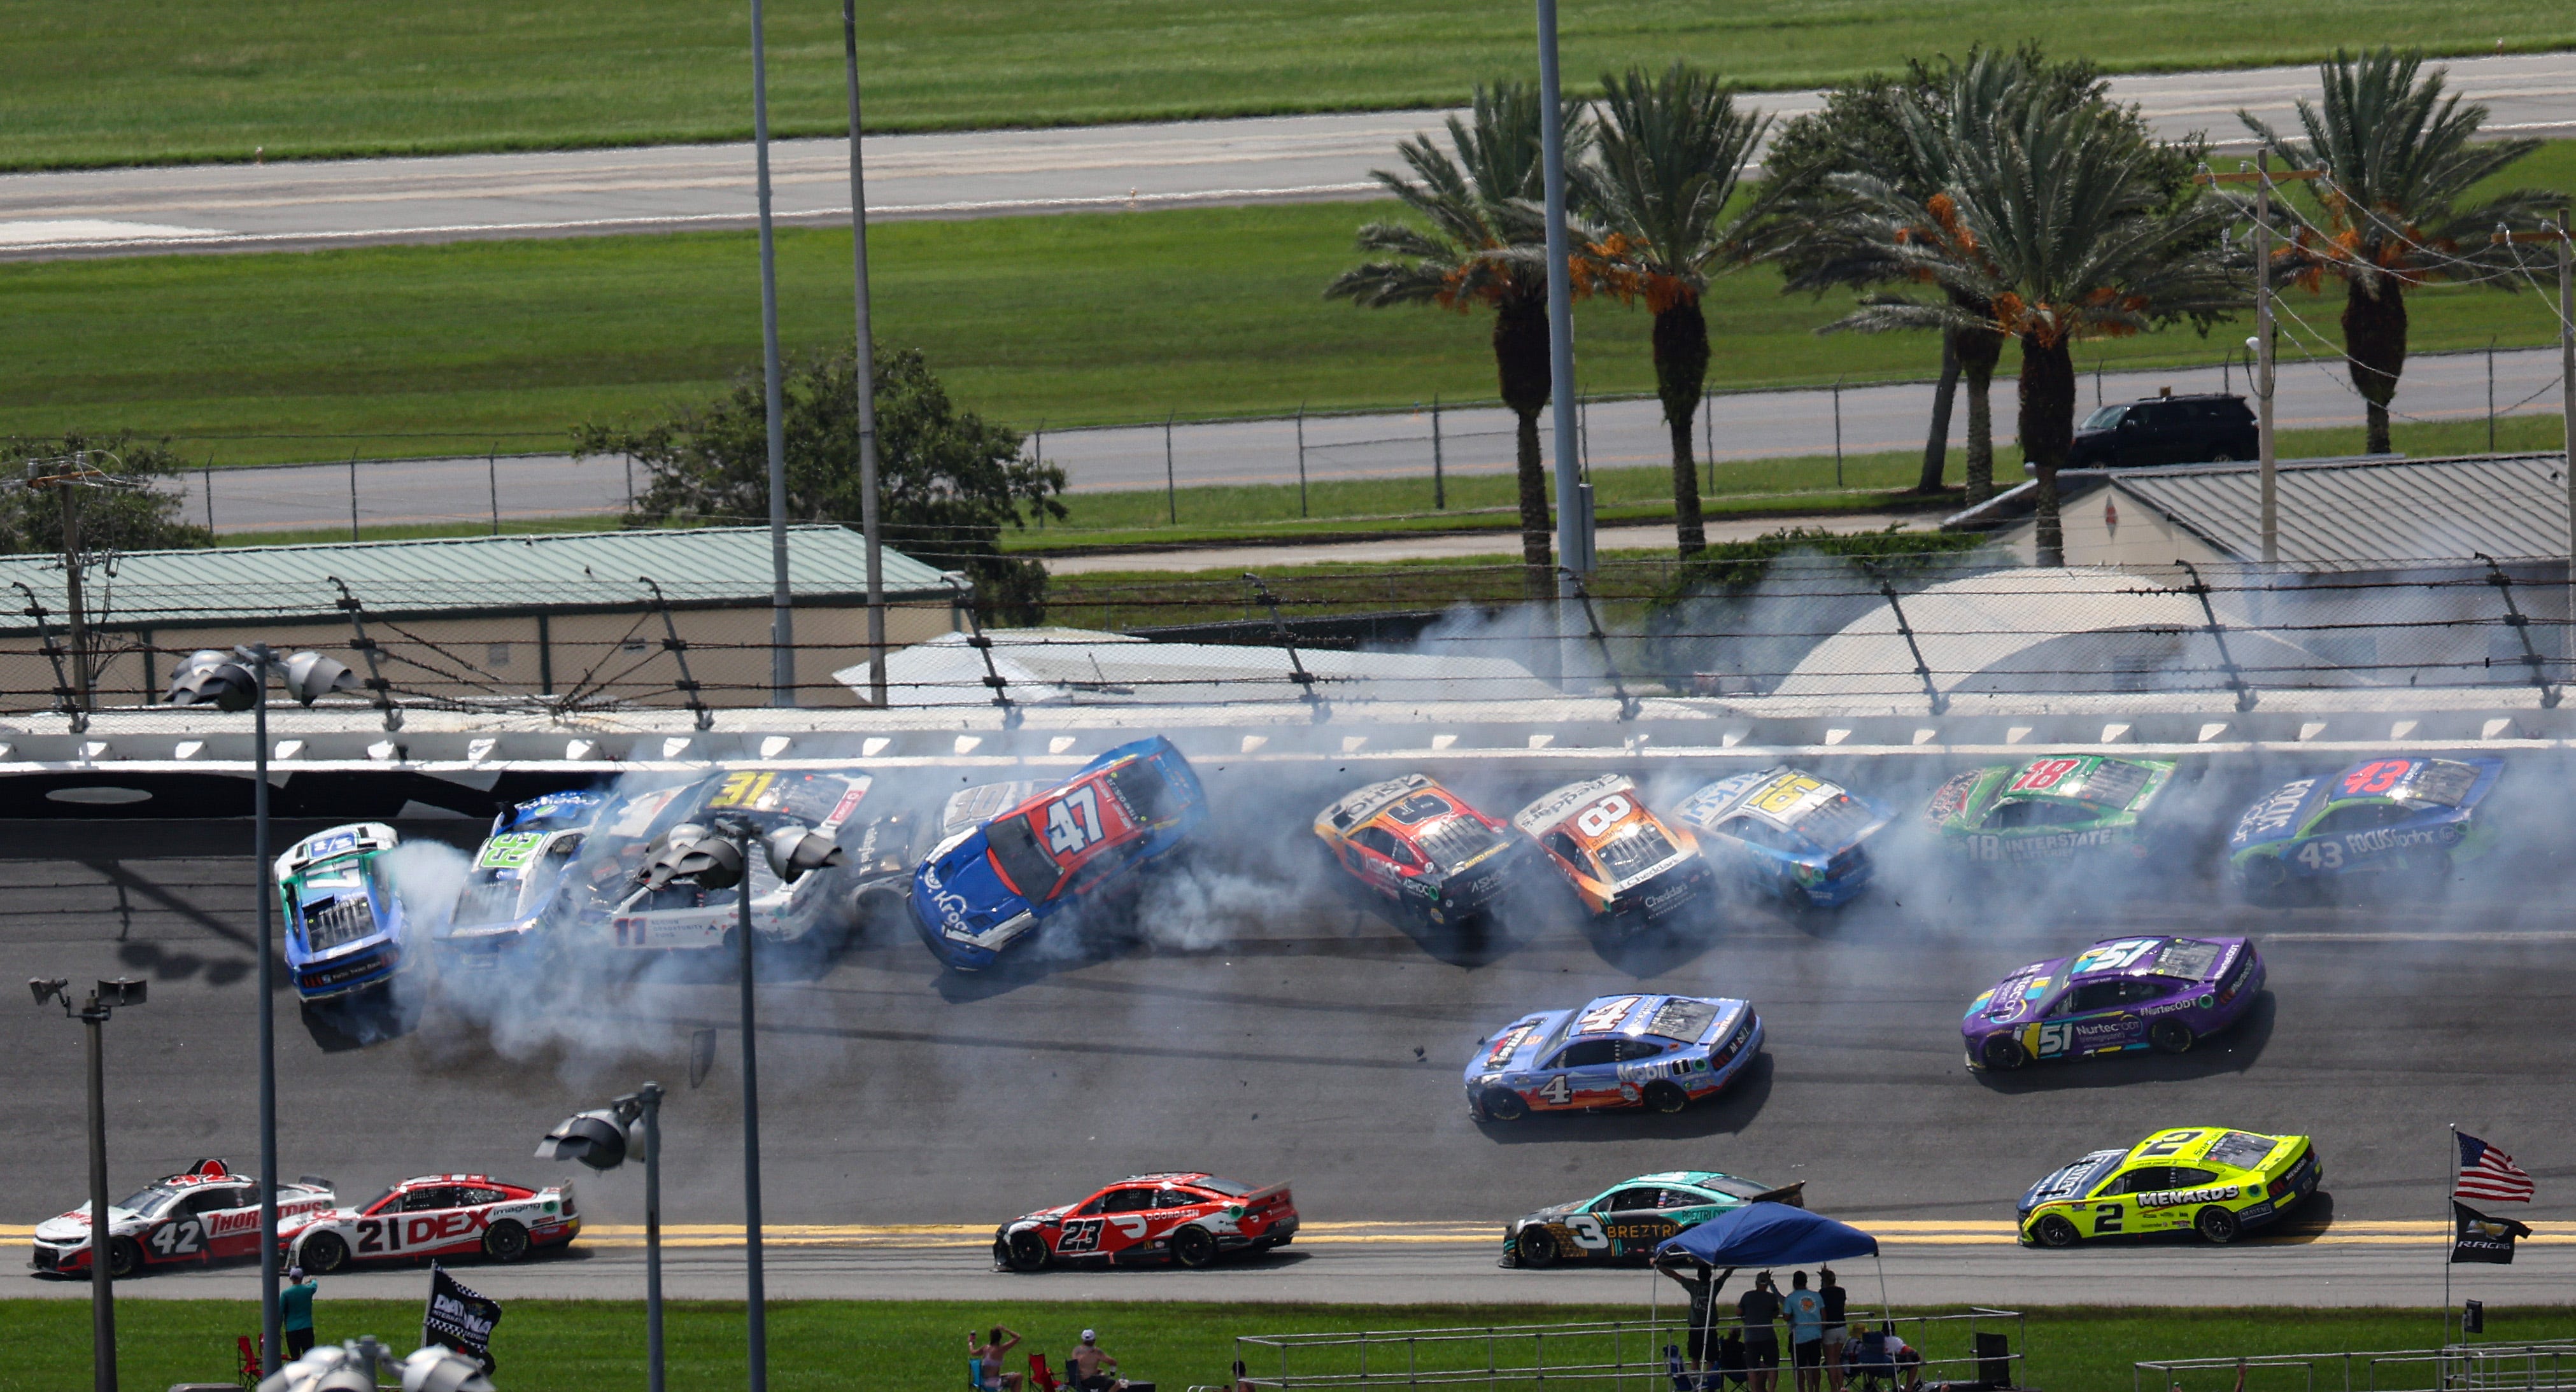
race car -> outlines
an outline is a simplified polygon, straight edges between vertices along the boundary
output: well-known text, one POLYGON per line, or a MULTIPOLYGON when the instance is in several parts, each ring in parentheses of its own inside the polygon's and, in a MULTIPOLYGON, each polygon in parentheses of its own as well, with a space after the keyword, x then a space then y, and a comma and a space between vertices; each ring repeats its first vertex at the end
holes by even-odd
MULTIPOLYGON (((110 1272, 120 1279, 149 1268, 251 1257, 259 1252, 260 1214, 256 1177, 236 1174, 220 1159, 200 1159, 186 1171, 159 1179, 109 1207, 110 1272)), ((35 1227, 31 1267, 40 1273, 88 1275, 92 1258, 90 1207, 86 1203, 35 1227)), ((308 1175, 294 1183, 280 1183, 277 1194, 281 1231, 329 1209, 337 1202, 328 1180, 308 1175)))
POLYGON ((535 1249, 567 1245, 581 1229, 571 1185, 534 1189, 475 1174, 436 1174, 402 1180, 365 1205, 317 1212, 290 1232, 281 1224, 281 1240, 294 1264, 313 1274, 327 1274, 353 1264, 481 1255, 501 1262, 516 1261, 535 1249))
POLYGON ((1945 845, 1971 864, 2013 864, 2067 859, 2113 847, 2127 847, 2142 856, 2141 817, 2174 774, 2174 762, 2087 756, 2046 756, 2021 765, 1993 765, 1956 775, 1934 792, 1923 815, 1945 845))
POLYGON ((400 843, 396 831, 383 824, 365 823, 336 827, 304 839, 278 857, 272 869, 285 916, 285 960, 300 998, 309 1005, 385 985, 408 967, 408 917, 402 901, 379 858, 400 843))
POLYGON ((1818 907, 1838 907, 1863 891, 1874 867, 1862 842, 1893 819, 1894 811, 1814 775, 1782 765, 1763 771, 1733 775, 1701 787, 1674 810, 1674 819, 1695 830, 1705 856, 1722 875, 1746 888, 1818 907))
POLYGON ((2503 761, 2488 756, 2457 759, 2391 756, 2361 762, 2330 776, 2304 778, 2285 784, 2248 808, 2229 837, 2228 852, 2234 877, 2247 896, 2258 900, 2282 891, 2295 881, 2310 883, 2341 875, 2403 873, 2439 878, 2455 863, 2472 860, 2489 848, 2490 828, 2473 814, 2503 772, 2503 761))
POLYGON ((448 921, 433 934, 448 969, 491 970, 507 953, 537 935, 551 912, 565 872, 584 845, 586 837, 615 799, 602 790, 574 790, 547 794, 501 810, 479 849, 448 921))
POLYGON ((1159 736, 1110 749, 1070 778, 940 842, 914 871, 911 904, 916 926, 932 953, 947 967, 961 971, 980 970, 1045 920, 1170 852, 1206 815, 1206 797, 1194 770, 1171 742, 1159 736))
POLYGON ((1650 994, 1601 996, 1576 1009, 1533 1012, 1482 1041, 1463 1072, 1470 1115, 1478 1120, 1514 1121, 1531 1112, 1587 1111, 1642 1107, 1669 1114, 1722 1090, 1762 1048, 1763 1023, 1747 1001, 1650 994))
POLYGON ((2131 937, 2101 941, 2074 957, 2025 964, 1972 1002, 1961 1024, 1970 1068, 2013 1070, 2034 1059, 2060 1059, 2149 1049, 2178 1055, 2243 1017, 2264 984, 2266 969, 2251 940, 2242 938, 2131 937))
POLYGON ((1667 825, 1646 808, 1632 780, 1615 773, 1560 787, 1529 804, 1513 817, 1514 826, 1538 843, 1597 923, 1620 931, 1634 931, 1656 923, 1672 922, 1706 906, 1714 882, 1709 866, 1698 854, 1699 844, 1688 830, 1667 825))
POLYGON ((1033 1273, 1055 1263, 1130 1265, 1168 1262, 1191 1268, 1205 1268, 1226 1252, 1269 1250, 1290 1243, 1300 1222, 1287 1184, 1255 1189, 1205 1172, 1189 1171, 1135 1175, 1113 1183, 1081 1202, 1033 1212, 997 1227, 992 1254, 997 1268, 1033 1273))
POLYGON ((1451 928, 1469 925, 1484 916, 1518 880, 1530 861, 1531 843, 1506 824, 1485 815, 1426 775, 1415 774, 1362 787, 1334 803, 1316 818, 1312 828, 1337 863, 1400 917, 1451 928))
POLYGON ((2032 1186, 2018 1205, 2021 1243, 2062 1249, 2092 1238, 2189 1231, 2216 1245, 2232 1241, 2244 1230, 2270 1222, 2314 1192, 2323 1179, 2321 1159, 2307 1136, 2274 1136, 2214 1127, 2185 1127, 2156 1132, 2131 1148, 2095 1151, 2054 1172, 2032 1186))
POLYGON ((1636 1176, 1591 1198, 1542 1209, 1506 1225, 1500 1267, 1544 1268, 1563 1262, 1644 1262, 1662 1240, 1753 1202, 1776 1202, 1804 1208, 1803 1181, 1776 1187, 1714 1171, 1683 1170, 1636 1176))

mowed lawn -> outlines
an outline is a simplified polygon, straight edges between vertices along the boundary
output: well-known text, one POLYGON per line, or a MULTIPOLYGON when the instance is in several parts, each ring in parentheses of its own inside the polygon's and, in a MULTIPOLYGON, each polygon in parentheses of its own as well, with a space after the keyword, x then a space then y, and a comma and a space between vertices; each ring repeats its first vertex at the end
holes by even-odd
MULTIPOLYGON (((731 232, 0 265, 0 434, 129 429, 173 437, 190 458, 225 463, 557 448, 581 420, 647 420, 708 396, 758 360, 756 240, 731 232)), ((922 347, 961 403, 1021 429, 1290 411, 1492 399, 1490 317, 1421 308, 1366 309, 1321 297, 1330 278, 1356 261, 1354 229, 1393 204, 1312 204, 880 225, 870 235, 881 340, 922 347)), ((1849 306, 1847 295, 1782 297, 1776 272, 1760 266, 1720 279, 1707 302, 1715 348, 1711 385, 1721 389, 1928 376, 1938 364, 1930 335, 1816 335, 1849 306)), ((821 229, 781 233, 782 332, 791 352, 827 351, 849 335, 849 236, 821 229)), ((2415 350, 2547 343, 2556 322, 2540 296, 2453 287, 2413 297, 2415 350)), ((1580 376, 1586 392, 1637 393, 1652 389, 1646 314, 1611 302, 1589 302, 1578 313, 1580 376)), ((2217 360, 2244 332, 2224 327, 2205 339, 2185 329, 2082 346, 2078 361, 2142 366, 2217 360)), ((2576 142, 2556 142, 2510 173, 2517 184, 2576 189, 2576 142)), ((2341 301, 2335 292, 2291 300, 2319 331, 2333 336, 2341 301)))
MULTIPOLYGON (((20 168, 149 161, 478 150, 745 137, 750 129, 747 5, 654 0, 418 0, 365 7, 342 0, 163 0, 143 23, 127 8, 46 0, 0 2, 0 166, 20 168)), ((857 7, 872 129, 1023 125, 1448 104, 1493 75, 1534 73, 1532 7, 1436 0, 889 0, 857 7)), ((1603 69, 1687 57, 1755 87, 1818 86, 1925 54, 2032 39, 2123 71, 2311 61, 2341 46, 2388 43, 2463 54, 2576 46, 2576 9, 2546 0, 2346 0, 2327 24, 2305 7, 2188 0, 2075 7, 2050 0, 1565 0, 1560 22, 1568 81, 1588 88, 1603 69)), ((793 135, 846 130, 839 7, 826 0, 783 0, 768 6, 776 130, 793 135)))

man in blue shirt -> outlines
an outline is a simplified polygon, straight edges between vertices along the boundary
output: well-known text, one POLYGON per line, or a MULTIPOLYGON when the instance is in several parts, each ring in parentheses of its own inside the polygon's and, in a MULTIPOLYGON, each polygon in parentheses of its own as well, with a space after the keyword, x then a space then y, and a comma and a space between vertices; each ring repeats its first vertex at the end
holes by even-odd
POLYGON ((1792 1363, 1795 1374, 1797 1392, 1819 1392, 1823 1359, 1824 1306, 1821 1297, 1810 1288, 1807 1272, 1793 1272, 1792 1291, 1783 1305, 1791 1327, 1792 1363))
POLYGON ((285 1361, 290 1361, 310 1351, 315 1344, 312 1305, 319 1284, 308 1277, 301 1267, 291 1268, 288 1274, 292 1283, 280 1293, 282 1335, 285 1347, 285 1361))

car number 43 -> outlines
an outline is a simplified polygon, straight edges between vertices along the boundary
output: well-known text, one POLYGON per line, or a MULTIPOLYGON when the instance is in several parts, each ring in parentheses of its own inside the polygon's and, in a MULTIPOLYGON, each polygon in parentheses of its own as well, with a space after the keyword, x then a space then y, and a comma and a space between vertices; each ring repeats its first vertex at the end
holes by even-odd
POLYGON ((2297 854, 2297 859, 2311 870, 2331 870, 2340 868, 2344 858, 2341 845, 2337 841, 2320 839, 2308 842, 2297 854))

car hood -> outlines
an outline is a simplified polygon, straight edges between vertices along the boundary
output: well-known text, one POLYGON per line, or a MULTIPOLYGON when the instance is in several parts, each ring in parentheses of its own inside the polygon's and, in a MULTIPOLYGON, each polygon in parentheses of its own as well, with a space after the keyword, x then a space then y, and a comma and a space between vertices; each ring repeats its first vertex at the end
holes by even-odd
POLYGON ((1068 1203, 1027 1213, 1006 1222, 1003 1226, 1008 1228, 1060 1219, 1070 1213, 1077 1205, 1068 1203))
MULTIPOLYGON (((78 1208, 45 1221, 35 1226, 34 1237, 40 1240, 56 1243, 86 1241, 90 1230, 89 1205, 85 1203, 78 1208)), ((127 1209, 112 1206, 109 1210, 110 1232, 127 1232, 141 1222, 139 1215, 127 1209)))
POLYGON ((2239 851, 2256 846, 2287 841, 2294 838, 2298 827, 2306 820, 2307 809, 2326 795, 2324 777, 2310 777, 2286 783, 2252 804, 2240 817, 2229 838, 2230 851, 2239 851))
POLYGON ((1576 1011, 1570 1010, 1532 1012, 1489 1036, 1477 1046, 1464 1071, 1470 1082, 1483 1075, 1508 1071, 1534 1063, 1540 1048, 1576 1011))
POLYGON ((2043 1203, 2076 1197, 2088 1191, 2107 1169, 2128 1154, 2125 1150, 2107 1149, 2090 1153, 2042 1178, 2027 1191, 2020 1204, 2020 1211, 2025 1214, 2043 1203))
POLYGON ((1576 1200, 1546 1207, 1530 1212, 1509 1225, 1513 1230, 1532 1224, 1540 1224, 1558 1221, 1583 1210, 1584 1201, 1576 1200))
POLYGON ((948 841, 934 851, 915 871, 913 905, 925 923, 944 936, 971 941, 1032 910, 1028 902, 1011 890, 991 864, 984 833, 980 827, 948 841))

